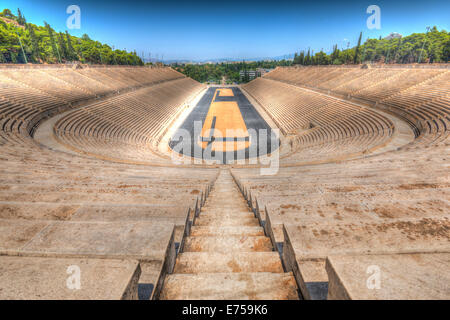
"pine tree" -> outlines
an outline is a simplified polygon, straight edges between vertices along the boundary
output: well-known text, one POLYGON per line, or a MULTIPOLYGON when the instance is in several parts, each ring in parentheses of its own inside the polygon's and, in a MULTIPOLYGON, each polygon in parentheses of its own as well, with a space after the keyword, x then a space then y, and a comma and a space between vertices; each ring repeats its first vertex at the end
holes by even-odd
POLYGON ((397 46, 395 51, 394 56, 395 61, 394 62, 398 63, 398 57, 399 59, 398 55, 402 45, 402 38, 399 38, 398 41, 397 46))
POLYGON ((7 62, 5 57, 4 56, 4 55, 1 51, 0 53, 0 63, 6 63, 7 62))
POLYGON ((41 59, 38 42, 38 40, 34 31, 34 29, 33 25, 29 24, 27 24, 27 28, 29 32, 31 40, 32 50, 32 54, 34 59, 38 61, 41 59))
POLYGON ((19 8, 18 9, 18 14, 17 21, 20 25, 24 25, 26 23, 26 19, 25 18, 22 14, 19 8))
POLYGON ((58 43, 60 51, 60 54, 63 59, 68 59, 68 52, 67 47, 65 43, 64 38, 62 33, 58 33, 58 43))
POLYGON ((310 64, 310 50, 309 48, 305 59, 305 63, 303 64, 308 65, 310 64))
POLYGON ((54 38, 53 31, 48 23, 44 21, 44 23, 49 35, 51 47, 52 47, 53 56, 56 58, 58 58, 60 63, 61 63, 61 59, 60 55, 56 46, 56 43, 54 38))
POLYGON ((362 37, 362 31, 361 31, 359 36, 357 45, 355 51, 354 62, 353 60, 354 64, 356 64, 358 63, 358 57, 361 43, 362 37))
POLYGON ((305 61, 305 55, 304 51, 301 51, 299 57, 299 63, 303 65, 304 65, 305 61))
POLYGON ((72 60, 76 59, 75 50, 72 45, 72 40, 70 38, 69 31, 68 33, 66 29, 66 33, 67 49, 67 53, 69 57, 70 60, 72 60))
POLYGON ((12 51, 10 53, 11 62, 15 64, 16 62, 17 64, 17 55, 18 57, 17 53, 16 53, 12 51))
POLYGON ((339 51, 338 46, 337 44, 333 46, 333 51, 331 55, 331 63, 334 64, 340 64, 339 56, 340 50, 339 51))
POLYGON ((450 60, 450 39, 444 44, 443 53, 443 61, 447 62, 447 64, 450 60))
POLYGON ((66 31, 67 48, 68 54, 68 58, 71 60, 78 60, 77 55, 76 57, 75 49, 73 47, 69 33, 66 31))
POLYGON ((12 19, 14 18, 14 16, 11 11, 10 9, 4 9, 1 13, 1 15, 7 18, 12 19))

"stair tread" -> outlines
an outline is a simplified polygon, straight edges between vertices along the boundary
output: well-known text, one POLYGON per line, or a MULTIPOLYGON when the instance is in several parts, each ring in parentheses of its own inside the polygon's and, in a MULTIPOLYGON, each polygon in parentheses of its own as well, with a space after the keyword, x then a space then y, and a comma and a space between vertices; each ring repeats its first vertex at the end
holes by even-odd
POLYGON ((197 226, 259 226, 259 221, 255 218, 250 218, 246 217, 240 218, 232 218, 224 219, 220 217, 215 217, 199 216, 195 221, 194 225, 197 226))
POLYGON ((188 273, 192 274, 197 273, 223 273, 227 272, 231 273, 250 272, 267 272, 282 273, 284 272, 278 252, 271 251, 273 252, 236 252, 228 253, 206 252, 185 252, 180 254, 177 258, 174 273, 188 273))
POLYGON ((201 215, 220 215, 225 214, 240 215, 253 214, 253 212, 249 210, 236 210, 224 208, 212 210, 212 209, 207 210, 207 209, 202 208, 202 209, 200 212, 201 215))
POLYGON ((269 238, 264 236, 240 236, 232 235, 230 236, 204 237, 205 236, 193 237, 188 237, 185 241, 184 252, 214 251, 217 252, 229 252, 234 251, 239 252, 268 251, 272 251, 273 249, 272 244, 269 238))
POLYGON ((264 229, 260 226, 191 226, 191 236, 214 236, 237 235, 258 236, 264 236, 264 229))
POLYGON ((161 295, 161 299, 177 300, 184 299, 201 300, 210 299, 233 300, 298 300, 299 298, 295 280, 291 272, 287 273, 269 273, 262 272, 258 273, 214 273, 192 274, 172 274, 167 276, 161 295))
POLYGON ((202 208, 202 210, 209 211, 213 211, 218 209, 221 210, 229 210, 244 211, 248 211, 248 206, 246 205, 241 205, 237 206, 232 204, 226 203, 221 204, 217 204, 211 205, 206 203, 202 208))
POLYGON ((229 171, 221 170, 219 175, 205 203, 190 230, 190 235, 184 239, 184 245, 175 262, 173 273, 166 276, 159 298, 169 300, 202 300, 206 299, 217 300, 298 300, 299 296, 296 282, 292 272, 285 273, 279 253, 275 251, 272 243, 242 195, 229 171))
POLYGON ((215 219, 236 219, 247 218, 251 218, 255 219, 255 216, 253 212, 235 212, 229 211, 231 212, 221 213, 201 212, 199 216, 200 218, 215 219))

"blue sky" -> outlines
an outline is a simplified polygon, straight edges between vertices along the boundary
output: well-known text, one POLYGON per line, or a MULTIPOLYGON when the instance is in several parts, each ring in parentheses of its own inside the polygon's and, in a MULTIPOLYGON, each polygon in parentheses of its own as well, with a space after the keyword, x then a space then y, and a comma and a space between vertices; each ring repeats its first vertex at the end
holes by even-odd
POLYGON ((66 31, 66 8, 73 3, 81 7, 81 30, 68 30, 71 34, 79 36, 86 33, 92 38, 115 46, 120 49, 135 50, 140 54, 144 51, 147 58, 150 51, 153 58, 157 54, 165 59, 178 59, 199 60, 221 58, 237 58, 246 59, 258 57, 270 57, 292 53, 310 47, 315 51, 323 49, 329 53, 334 43, 341 47, 346 47, 348 41, 352 47, 356 44, 359 32, 363 30, 363 38, 385 36, 391 32, 398 32, 405 35, 415 32, 424 32, 427 26, 436 26, 440 29, 450 30, 450 0, 435 0, 381 1, 375 0, 337 1, 288 1, 284 0, 270 1, 231 0, 227 1, 176 1, 172 0, 158 1, 111 0, 107 1, 63 0, 0 0, 0 9, 9 8, 15 12, 19 6, 29 22, 42 25, 45 20, 58 31, 66 31), (369 30, 366 25, 366 21, 369 16, 366 12, 367 6, 374 4, 381 8, 381 30, 369 30))

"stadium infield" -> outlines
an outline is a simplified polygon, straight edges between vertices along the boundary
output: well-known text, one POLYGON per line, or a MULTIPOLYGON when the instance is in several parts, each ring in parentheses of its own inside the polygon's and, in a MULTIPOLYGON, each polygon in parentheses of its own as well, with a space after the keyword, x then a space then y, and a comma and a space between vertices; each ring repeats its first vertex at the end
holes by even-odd
POLYGON ((279 148, 279 142, 271 128, 239 88, 235 87, 228 88, 210 87, 172 137, 169 143, 169 147, 182 155, 209 160, 214 160, 225 163, 232 161, 252 158, 271 153, 279 148), (189 133, 189 139, 181 138, 184 134, 189 133))

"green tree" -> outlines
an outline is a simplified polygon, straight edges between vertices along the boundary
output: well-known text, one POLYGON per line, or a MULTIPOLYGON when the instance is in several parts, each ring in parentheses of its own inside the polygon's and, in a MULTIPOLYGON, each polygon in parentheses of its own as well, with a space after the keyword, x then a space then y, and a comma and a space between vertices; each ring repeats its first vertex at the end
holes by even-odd
POLYGON ((355 51, 353 63, 356 64, 358 63, 359 59, 359 55, 361 43, 362 37, 362 32, 361 30, 358 40, 357 45, 355 51))
POLYGON ((6 18, 14 19, 15 17, 12 13, 10 9, 4 9, 0 14, 2 16, 6 18))
POLYGON ((311 58, 310 49, 308 49, 308 51, 305 57, 304 61, 304 65, 310 65, 311 63, 311 58))
POLYGON ((67 43, 67 50, 68 58, 71 60, 78 60, 75 50, 72 44, 71 38, 67 30, 65 31, 67 43))
POLYGON ((32 54, 33 58, 35 61, 39 61, 41 59, 40 54, 39 46, 37 37, 36 36, 33 25, 29 24, 27 24, 27 27, 30 37, 32 49, 32 54))
POLYGON ((68 50, 65 42, 64 37, 62 33, 58 33, 58 42, 59 50, 60 54, 63 59, 68 59, 68 50))
POLYGON ((45 27, 47 30, 50 41, 51 49, 52 47, 53 56, 57 59, 58 59, 61 64, 61 57, 58 50, 56 46, 56 43, 54 38, 53 31, 51 27, 48 23, 44 21, 45 27))
POLYGON ((26 20, 24 16, 22 14, 19 8, 17 10, 18 12, 17 21, 20 25, 24 25, 26 24, 26 20))
MULTIPOLYGON (((39 26, 29 23, 24 23, 25 29, 15 24, 0 20, 0 51, 3 55, 3 59, 8 63, 24 62, 26 56, 27 60, 34 62, 49 63, 62 62, 61 57, 67 60, 80 60, 84 63, 101 63, 102 58, 104 63, 109 64, 124 64, 143 65, 142 60, 134 53, 118 50, 113 51, 110 47, 99 42, 92 40, 85 34, 82 38, 72 37, 69 33, 64 34, 56 33, 46 22, 44 26, 39 26), (21 49, 20 42, 22 42, 24 53, 21 49)), ((19 18, 13 15, 10 10, 6 9, 0 12, 0 16, 17 21, 19 18)), ((24 15, 21 11, 18 15, 24 19, 24 15)))
POLYGON ((14 63, 18 63, 18 54, 15 52, 11 51, 10 54, 11 62, 14 63))
POLYGON ((443 52, 442 57, 443 61, 448 62, 450 61, 450 36, 449 38, 444 44, 443 48, 443 52))
POLYGON ((306 64, 305 63, 305 55, 304 51, 301 51, 299 57, 299 63, 302 65, 306 64))
POLYGON ((338 46, 337 44, 333 46, 333 50, 331 55, 330 58, 332 64, 337 65, 342 64, 341 60, 339 59, 340 53, 340 49, 339 51, 338 46))

